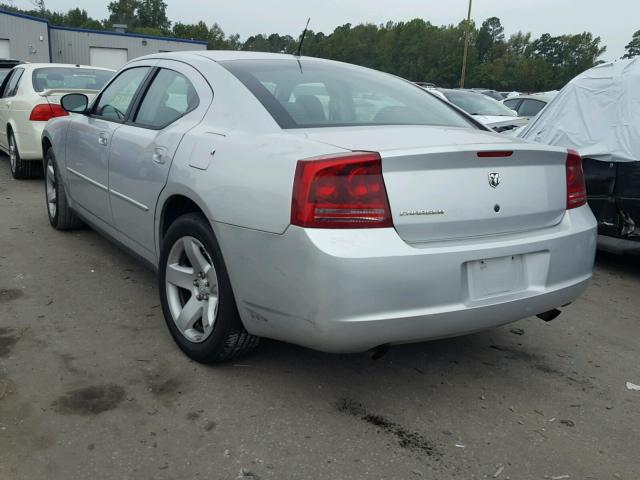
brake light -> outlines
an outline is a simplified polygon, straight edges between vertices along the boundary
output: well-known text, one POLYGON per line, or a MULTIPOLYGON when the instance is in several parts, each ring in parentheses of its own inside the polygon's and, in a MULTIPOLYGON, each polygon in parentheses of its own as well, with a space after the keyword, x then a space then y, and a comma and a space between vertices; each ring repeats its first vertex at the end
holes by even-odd
POLYGON ((481 158, 492 157, 490 158, 503 157, 510 157, 513 153, 513 151, 479 151, 478 153, 477 151, 477 156, 481 158))
POLYGON ((56 104, 39 104, 34 107, 30 115, 29 120, 32 121, 47 121, 53 118, 58 117, 67 116, 68 114, 60 105, 56 104))
POLYGON ((387 194, 382 175, 381 159, 377 153, 363 152, 356 152, 347 154, 320 157, 298 161, 294 180, 291 215, 291 224, 308 228, 380 228, 393 226, 387 194))
POLYGON ((583 205, 587 202, 587 197, 585 181, 582 165, 582 160, 579 154, 573 150, 568 150, 566 165, 567 199, 567 209, 575 208, 583 205))

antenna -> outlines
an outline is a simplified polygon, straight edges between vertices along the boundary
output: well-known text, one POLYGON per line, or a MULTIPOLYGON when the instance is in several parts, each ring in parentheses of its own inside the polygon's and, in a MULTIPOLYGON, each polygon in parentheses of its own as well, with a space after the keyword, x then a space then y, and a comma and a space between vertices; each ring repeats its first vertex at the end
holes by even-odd
POLYGON ((308 26, 310 21, 310 16, 307 21, 301 37, 298 46, 295 56, 299 57, 300 56, 303 44, 307 31, 308 26))

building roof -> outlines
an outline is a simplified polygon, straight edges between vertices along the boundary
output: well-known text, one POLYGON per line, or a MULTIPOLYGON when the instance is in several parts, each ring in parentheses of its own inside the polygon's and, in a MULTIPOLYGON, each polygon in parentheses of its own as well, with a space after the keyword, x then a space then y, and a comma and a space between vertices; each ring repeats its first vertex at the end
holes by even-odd
POLYGON ((102 30, 76 28, 51 25, 48 20, 41 18, 20 13, 13 12, 0 9, 0 15, 8 15, 26 19, 39 22, 46 24, 48 29, 55 30, 61 30, 85 33, 102 35, 106 35, 130 37, 148 39, 195 44, 207 45, 207 41, 196 40, 180 38, 148 35, 133 33, 124 33, 102 30))

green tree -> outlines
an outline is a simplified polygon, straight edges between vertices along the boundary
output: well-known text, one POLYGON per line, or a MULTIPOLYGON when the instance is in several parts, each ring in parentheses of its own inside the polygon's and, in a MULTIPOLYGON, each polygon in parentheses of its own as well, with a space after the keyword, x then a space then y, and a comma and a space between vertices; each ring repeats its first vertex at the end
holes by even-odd
POLYGON ((633 34, 631 41, 625 46, 626 52, 622 58, 627 59, 640 55, 640 29, 633 34))
POLYGON ((496 56, 496 50, 500 44, 504 44, 504 29, 499 18, 495 17, 490 17, 483 22, 481 27, 478 32, 475 45, 480 62, 483 62, 493 60, 496 56))
POLYGON ((138 0, 138 3, 136 11, 138 20, 138 26, 143 27, 157 29, 162 32, 170 32, 171 23, 166 14, 167 4, 162 0, 138 0))
POLYGON ((125 24, 132 28, 138 26, 138 22, 136 18, 136 11, 141 3, 137 0, 114 0, 108 4, 107 8, 110 13, 108 20, 108 23, 113 24, 125 24))

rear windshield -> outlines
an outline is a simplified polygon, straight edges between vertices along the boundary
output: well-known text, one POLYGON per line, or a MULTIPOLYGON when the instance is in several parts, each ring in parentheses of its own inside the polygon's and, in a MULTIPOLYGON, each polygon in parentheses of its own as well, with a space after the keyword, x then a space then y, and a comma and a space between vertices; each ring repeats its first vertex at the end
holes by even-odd
POLYGON ((379 125, 433 125, 457 127, 476 127, 472 123, 444 102, 434 97, 418 86, 381 72, 349 65, 304 59, 297 61, 293 59, 276 60, 236 60, 220 62, 252 92, 283 129, 298 128, 379 125))
POLYGON ((501 116, 515 117, 514 112, 501 103, 481 93, 469 92, 458 92, 452 91, 443 93, 450 102, 472 115, 501 116))
POLYGON ((40 68, 33 71, 33 87, 36 92, 40 92, 50 89, 83 89, 100 90, 104 85, 113 75, 112 71, 67 67, 53 67, 51 68, 40 68))

